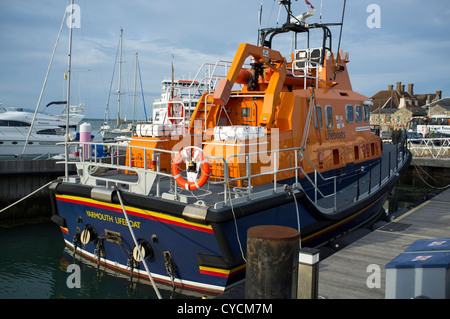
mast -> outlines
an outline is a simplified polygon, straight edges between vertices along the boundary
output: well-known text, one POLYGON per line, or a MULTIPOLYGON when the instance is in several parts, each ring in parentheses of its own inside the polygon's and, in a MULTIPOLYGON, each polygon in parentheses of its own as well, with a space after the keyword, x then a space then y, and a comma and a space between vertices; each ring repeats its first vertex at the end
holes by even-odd
POLYGON ((138 54, 136 51, 135 58, 135 71, 134 88, 133 105, 132 123, 132 128, 134 127, 135 111, 136 98, 136 94, 137 76, 137 72, 138 58, 138 54))
POLYGON ((30 127, 27 136, 22 152, 21 157, 24 155, 34 124, 43 96, 44 91, 46 86, 49 75, 52 65, 53 61, 62 31, 64 24, 66 16, 67 10, 66 10, 63 17, 57 38, 54 47, 51 57, 50 61, 44 81, 38 100, 30 127))
MULTIPOLYGON (((71 65, 72 45, 73 17, 70 16, 69 37, 69 47, 68 60, 67 83, 67 102, 66 119, 65 150, 65 180, 68 181, 69 177, 68 163, 69 159, 69 148, 68 144, 69 140, 69 134, 70 100, 70 96, 71 74, 71 65)), ((74 0, 71 0, 71 10, 73 11, 74 4, 74 0)))
POLYGON ((120 99, 121 91, 121 79, 122 59, 122 52, 123 32, 123 28, 121 28, 120 41, 120 53, 119 64, 118 83, 118 89, 117 93, 118 97, 118 103, 117 122, 117 128, 119 127, 121 123, 120 114, 120 107, 121 97, 120 99))

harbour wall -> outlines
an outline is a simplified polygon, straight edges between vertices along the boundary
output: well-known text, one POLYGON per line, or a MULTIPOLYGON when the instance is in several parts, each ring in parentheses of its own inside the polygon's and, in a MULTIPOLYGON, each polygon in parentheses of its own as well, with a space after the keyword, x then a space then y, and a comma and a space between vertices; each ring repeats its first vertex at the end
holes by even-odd
MULTIPOLYGON (((53 180, 65 175, 65 168, 63 164, 58 164, 56 160, 45 159, 41 160, 0 160, 0 210, 12 204, 26 196, 53 180)), ((50 194, 48 188, 45 188, 40 191, 10 208, 0 213, 0 227, 10 227, 24 224, 45 222, 51 219, 51 204, 49 198, 50 194)), ((74 174, 75 170, 74 165, 69 171, 74 174)))

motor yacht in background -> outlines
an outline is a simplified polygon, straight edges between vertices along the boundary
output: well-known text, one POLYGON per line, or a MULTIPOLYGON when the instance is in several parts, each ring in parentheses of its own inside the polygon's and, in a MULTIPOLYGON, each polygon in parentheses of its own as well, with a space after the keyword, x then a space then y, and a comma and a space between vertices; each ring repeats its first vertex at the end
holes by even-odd
MULTIPOLYGON (((0 158, 26 157, 33 157, 46 156, 64 153, 64 145, 56 143, 63 143, 65 140, 66 124, 66 112, 57 115, 42 113, 37 113, 33 123, 34 112, 25 110, 21 108, 8 107, 10 108, 0 108, 0 158)), ((76 137, 75 130, 84 117, 84 104, 73 106, 70 107, 69 124, 69 133, 72 128, 71 141, 76 137)), ((50 102, 47 106, 52 105, 50 102)))

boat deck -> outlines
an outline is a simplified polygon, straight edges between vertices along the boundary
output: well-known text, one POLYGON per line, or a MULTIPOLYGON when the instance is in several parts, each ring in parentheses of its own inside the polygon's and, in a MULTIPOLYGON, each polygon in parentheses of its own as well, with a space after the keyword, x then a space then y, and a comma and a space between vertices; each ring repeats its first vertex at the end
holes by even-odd
MULTIPOLYGON (((253 186, 250 195, 247 188, 227 187, 210 179, 201 189, 190 191, 175 186, 175 182, 170 174, 160 174, 150 188, 150 196, 160 196, 165 199, 176 200, 189 204, 200 202, 208 206, 223 207, 231 198, 234 205, 277 192, 285 192, 285 183, 270 183, 258 186, 253 186)), ((374 162, 357 173, 358 178, 352 178, 353 181, 344 187, 337 186, 338 191, 334 194, 333 179, 328 180, 328 187, 332 194, 327 197, 323 197, 317 191, 317 205, 323 209, 324 213, 333 213, 352 205, 357 200, 363 199, 375 191, 393 175, 397 173, 397 168, 402 159, 402 154, 398 150, 396 145, 385 144, 381 160, 374 162)), ((125 174, 123 165, 121 170, 113 169, 95 172, 95 186, 109 186, 116 185, 124 191, 130 190, 132 183, 141 184, 139 175, 133 174, 125 174)), ((314 178, 310 176, 311 182, 303 181, 305 190, 310 187, 309 195, 311 200, 315 201, 314 188, 314 178)), ((339 176, 336 183, 339 184, 339 176)))

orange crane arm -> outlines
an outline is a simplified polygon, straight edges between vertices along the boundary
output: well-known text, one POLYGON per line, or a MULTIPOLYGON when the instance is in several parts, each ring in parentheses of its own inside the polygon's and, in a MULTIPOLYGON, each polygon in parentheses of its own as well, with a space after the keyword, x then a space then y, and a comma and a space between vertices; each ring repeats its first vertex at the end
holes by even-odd
POLYGON ((276 106, 280 101, 280 95, 286 75, 286 63, 285 59, 280 52, 266 48, 245 43, 241 43, 239 47, 229 71, 226 79, 222 79, 219 83, 214 95, 214 103, 217 105, 227 105, 230 96, 232 88, 245 61, 249 56, 253 56, 256 62, 259 62, 264 64, 275 71, 272 75, 265 94, 263 106, 258 119, 258 123, 269 128, 272 124, 276 106))

